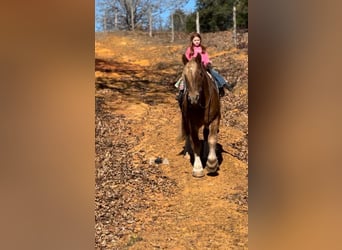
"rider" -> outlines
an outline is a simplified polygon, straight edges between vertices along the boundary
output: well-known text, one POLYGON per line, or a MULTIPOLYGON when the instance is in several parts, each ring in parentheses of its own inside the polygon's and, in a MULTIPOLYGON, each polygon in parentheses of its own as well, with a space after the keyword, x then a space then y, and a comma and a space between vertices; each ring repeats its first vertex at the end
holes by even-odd
MULTIPOLYGON (((199 33, 192 33, 190 37, 190 44, 189 46, 186 50, 185 55, 189 61, 192 58, 196 57, 198 53, 201 53, 202 62, 206 68, 208 72, 212 75, 219 90, 219 93, 220 97, 223 97, 225 93, 223 87, 227 88, 231 92, 236 84, 236 82, 230 84, 230 83, 226 82, 224 78, 215 70, 212 68, 208 53, 206 51, 206 47, 201 44, 201 37, 199 33)), ((181 96, 183 91, 184 85, 182 78, 180 78, 176 83, 175 85, 179 90, 178 96, 176 98, 178 101, 181 96)))

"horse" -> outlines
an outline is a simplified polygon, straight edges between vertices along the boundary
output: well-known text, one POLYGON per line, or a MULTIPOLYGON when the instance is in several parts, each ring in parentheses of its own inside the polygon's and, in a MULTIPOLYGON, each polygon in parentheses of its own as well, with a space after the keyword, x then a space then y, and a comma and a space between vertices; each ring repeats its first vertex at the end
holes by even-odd
POLYGON ((205 166, 209 174, 215 174, 218 169, 218 161, 216 153, 217 138, 221 116, 219 92, 212 78, 208 75, 206 70, 201 61, 201 55, 199 54, 190 60, 189 61, 183 53, 182 59, 184 66, 182 75, 185 87, 183 97, 180 104, 182 118, 181 125, 181 136, 190 144, 194 159, 192 174, 195 177, 204 177, 204 169, 202 163, 200 154, 201 150, 201 146, 199 138, 199 129, 203 127, 203 132, 204 142, 209 144, 209 150, 205 166))

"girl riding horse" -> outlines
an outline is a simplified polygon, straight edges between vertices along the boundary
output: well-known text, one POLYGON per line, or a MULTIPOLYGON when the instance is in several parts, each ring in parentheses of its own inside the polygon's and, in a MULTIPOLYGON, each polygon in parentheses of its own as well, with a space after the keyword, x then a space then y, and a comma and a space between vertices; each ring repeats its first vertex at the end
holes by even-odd
MULTIPOLYGON (((211 64, 212 64, 209 58, 209 56, 206 50, 206 47, 201 44, 201 37, 199 33, 193 33, 190 37, 190 44, 189 46, 186 50, 185 55, 188 60, 197 56, 197 54, 201 54, 202 62, 206 69, 211 75, 214 79, 217 86, 219 90, 220 97, 224 96, 224 87, 228 89, 231 92, 236 84, 236 82, 230 84, 230 83, 226 82, 224 78, 215 70, 213 69, 211 64)), ((180 78, 175 85, 180 90, 176 99, 180 101, 180 99, 182 95, 184 87, 183 79, 181 78, 180 78)))

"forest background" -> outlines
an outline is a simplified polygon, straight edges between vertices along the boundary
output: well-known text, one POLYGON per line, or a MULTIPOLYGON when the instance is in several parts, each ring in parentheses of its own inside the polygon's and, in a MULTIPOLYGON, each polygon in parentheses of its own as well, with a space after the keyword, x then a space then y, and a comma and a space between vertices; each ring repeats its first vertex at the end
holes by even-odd
POLYGON ((95 4, 96 10, 95 17, 96 21, 95 28, 96 31, 135 30, 145 31, 152 30, 153 32, 168 31, 172 29, 177 32, 191 32, 196 30, 196 15, 199 14, 199 26, 201 32, 212 32, 229 30, 233 28, 234 24, 234 6, 235 8, 236 27, 238 31, 246 32, 248 29, 248 0, 176 0, 172 1, 164 0, 96 0, 95 4))

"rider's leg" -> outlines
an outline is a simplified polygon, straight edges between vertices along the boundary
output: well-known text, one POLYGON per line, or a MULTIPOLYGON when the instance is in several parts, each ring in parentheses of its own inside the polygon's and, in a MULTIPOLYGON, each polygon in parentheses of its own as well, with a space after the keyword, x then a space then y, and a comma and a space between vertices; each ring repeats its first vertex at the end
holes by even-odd
POLYGON ((231 84, 227 82, 226 81, 217 71, 212 68, 210 68, 209 71, 210 73, 214 78, 218 88, 219 88, 220 91, 222 91, 221 89, 224 87, 230 91, 232 91, 236 84, 236 82, 231 84))

